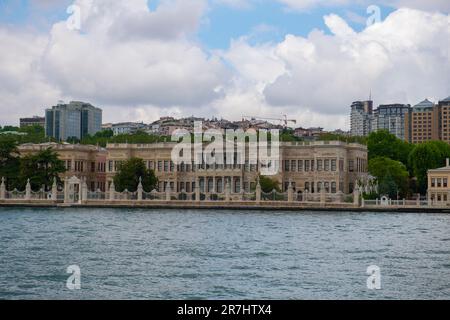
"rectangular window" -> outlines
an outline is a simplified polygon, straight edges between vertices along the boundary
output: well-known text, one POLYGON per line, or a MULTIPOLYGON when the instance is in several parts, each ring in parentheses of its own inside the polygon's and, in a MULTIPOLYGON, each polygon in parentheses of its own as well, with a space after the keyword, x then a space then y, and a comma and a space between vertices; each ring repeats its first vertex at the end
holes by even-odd
POLYGON ((290 162, 289 160, 285 160, 284 163, 285 169, 284 167, 285 171, 285 172, 289 172, 290 170, 290 162))
POLYGON ((323 160, 317 160, 317 171, 322 171, 323 169, 323 160))
POLYGON ((169 170, 169 161, 165 160, 167 161, 164 161, 164 172, 168 172, 169 170))
MULTIPOLYGON (((354 172, 354 160, 349 160, 349 172, 354 172)), ((351 194, 353 192, 352 190, 351 194)))
POLYGON ((162 172, 163 166, 163 162, 162 161, 158 161, 158 172, 162 172))
POLYGON ((292 172, 296 172, 297 170, 297 161, 293 160, 291 162, 291 170, 292 172))
POLYGON ((449 179, 445 178, 443 180, 443 187, 446 188, 448 187, 448 180, 449 179))
POLYGON ((303 171, 303 160, 298 160, 298 170, 299 172, 303 171))
POLYGON ((326 171, 330 171, 330 160, 328 159, 324 161, 324 170, 326 171))
POLYGON ((309 160, 305 160, 305 172, 309 172, 310 170, 310 161, 309 160))
POLYGON ((337 161, 338 160, 335 159, 331 160, 331 171, 335 172, 337 168, 336 167, 337 161))

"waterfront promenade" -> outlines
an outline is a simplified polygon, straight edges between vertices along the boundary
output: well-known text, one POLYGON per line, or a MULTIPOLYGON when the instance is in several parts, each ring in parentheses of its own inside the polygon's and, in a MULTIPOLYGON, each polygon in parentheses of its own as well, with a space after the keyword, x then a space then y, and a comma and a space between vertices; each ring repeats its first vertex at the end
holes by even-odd
POLYGON ((262 191, 259 181, 254 192, 233 193, 227 184, 224 193, 205 193, 198 188, 193 192, 172 192, 168 187, 164 193, 156 190, 145 192, 140 182, 136 192, 117 192, 113 183, 107 192, 97 191, 89 191, 85 181, 74 177, 65 181, 64 187, 58 187, 55 180, 50 191, 39 190, 33 191, 28 181, 25 191, 12 190, 7 191, 3 180, 0 186, 0 207, 80 207, 113 208, 195 209, 232 210, 279 210, 298 211, 305 210, 348 211, 391 211, 450 212, 450 206, 447 202, 416 199, 418 200, 392 200, 385 197, 375 200, 363 200, 361 188, 356 188, 353 194, 346 195, 342 193, 326 193, 324 188, 320 193, 302 194, 295 193, 291 183, 286 192, 273 191, 268 193, 262 191))

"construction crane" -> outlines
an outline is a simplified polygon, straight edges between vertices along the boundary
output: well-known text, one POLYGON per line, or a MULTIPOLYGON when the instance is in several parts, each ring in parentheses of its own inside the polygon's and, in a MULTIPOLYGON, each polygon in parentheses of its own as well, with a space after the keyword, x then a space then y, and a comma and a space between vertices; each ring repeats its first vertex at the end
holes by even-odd
POLYGON ((291 123, 296 124, 298 120, 288 119, 287 115, 283 115, 283 118, 268 118, 264 117, 248 116, 244 116, 243 119, 258 120, 266 120, 279 121, 283 123, 284 123, 284 128, 288 128, 288 123, 291 123))

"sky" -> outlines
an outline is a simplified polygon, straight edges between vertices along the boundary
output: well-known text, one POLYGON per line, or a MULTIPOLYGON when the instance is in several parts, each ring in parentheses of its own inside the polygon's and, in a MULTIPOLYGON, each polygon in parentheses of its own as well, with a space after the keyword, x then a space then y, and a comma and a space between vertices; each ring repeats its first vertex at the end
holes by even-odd
POLYGON ((43 115, 45 109, 63 101, 87 101, 103 109, 103 122, 141 121, 149 123, 163 116, 183 117, 191 115, 239 120, 244 116, 297 119, 298 126, 307 127, 320 126, 326 129, 349 129, 349 112, 352 101, 368 99, 371 94, 375 104, 400 103, 416 104, 427 98, 435 102, 450 96, 450 0, 152 0, 0 0, 0 125, 17 125, 20 117, 43 115))

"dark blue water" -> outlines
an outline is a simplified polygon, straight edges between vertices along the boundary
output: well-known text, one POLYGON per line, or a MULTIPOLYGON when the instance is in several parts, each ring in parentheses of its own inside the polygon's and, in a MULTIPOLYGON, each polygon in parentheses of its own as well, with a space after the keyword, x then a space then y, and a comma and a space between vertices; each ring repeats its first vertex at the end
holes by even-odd
POLYGON ((448 299, 450 295, 450 215, 431 214, 329 213, 248 212, 171 210, 55 209, 0 209, 0 299, 257 299, 448 299), (374 291, 366 289, 367 269, 371 264, 381 267, 382 289, 374 291), (81 290, 66 289, 67 269, 71 264, 81 267, 81 290))

